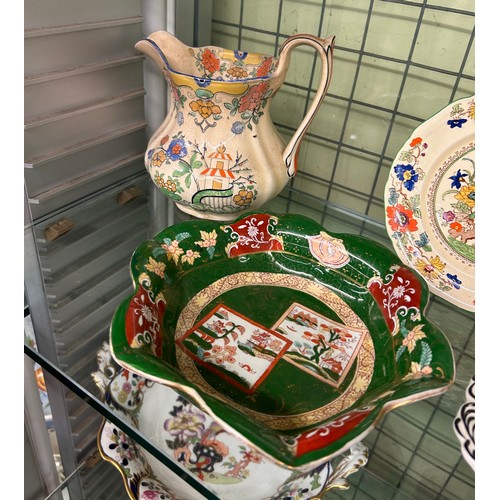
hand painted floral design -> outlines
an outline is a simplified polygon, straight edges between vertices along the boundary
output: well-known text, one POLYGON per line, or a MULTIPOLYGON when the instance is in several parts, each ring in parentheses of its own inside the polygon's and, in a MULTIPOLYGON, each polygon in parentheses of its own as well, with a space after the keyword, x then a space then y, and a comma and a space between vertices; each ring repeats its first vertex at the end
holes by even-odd
MULTIPOLYGON (((204 132, 209 128, 216 126, 216 121, 221 118, 221 108, 208 98, 204 98, 191 101, 189 105, 192 111, 189 115, 195 117, 194 123, 199 126, 202 132, 204 132), (197 119, 198 114, 201 118, 201 120, 197 119), (209 117, 214 120, 209 121, 209 117)), ((209 95, 212 96, 211 92, 209 95)))
POLYGON ((377 276, 372 277, 368 284, 368 289, 377 302, 384 315, 384 318, 393 336, 399 332, 400 328, 400 317, 405 317, 410 315, 414 320, 418 319, 420 315, 421 297, 422 292, 420 283, 415 274, 409 269, 399 266, 393 266, 390 273, 384 278, 377 276))
POLYGON ((157 167, 161 166, 166 159, 166 155, 165 151, 161 150, 157 150, 152 156, 151 161, 151 166, 156 167, 157 167))
POLYGON ((236 241, 227 245, 226 250, 228 256, 233 257, 249 253, 273 250, 283 250, 283 243, 281 237, 273 235, 273 229, 277 222, 277 218, 265 214, 255 215, 243 218, 239 222, 222 227, 224 231, 231 231, 232 238, 236 241))
POLYGON ((195 101, 192 101, 189 105, 192 110, 200 115, 203 119, 207 119, 212 115, 217 115, 221 113, 221 108, 217 105, 215 105, 213 101, 199 99, 195 101))
POLYGON ((416 183, 419 179, 419 176, 412 165, 408 164, 407 165, 399 164, 393 167, 397 177, 399 180, 403 181, 403 185, 408 191, 412 191, 416 183))
POLYGON ((215 247, 217 240, 217 234, 216 230, 213 230, 209 232, 201 230, 200 233, 201 240, 196 242, 197 245, 204 248, 209 249, 215 247))
POLYGON ((194 57, 196 66, 200 72, 199 77, 221 80, 219 79, 228 80, 236 79, 240 80, 248 78, 262 78, 270 76, 276 67, 277 63, 277 59, 265 55, 238 50, 230 51, 205 47, 196 49, 189 48, 189 54, 194 57))
POLYGON ((407 348, 410 353, 415 349, 417 341, 422 339, 426 337, 425 333, 422 331, 423 325, 421 324, 416 325, 411 331, 407 331, 402 323, 400 331, 404 332, 405 337, 403 341, 403 345, 407 348))
POLYGON ((462 103, 458 103, 453 106, 450 112, 450 118, 447 123, 451 129, 456 128, 461 129, 464 124, 467 123, 468 119, 475 119, 475 101, 474 99, 470 101, 465 110, 462 103))
POLYGON ((250 464, 261 464, 265 460, 261 454, 245 446, 239 446, 240 457, 232 455, 229 447, 224 441, 225 432, 222 427, 193 405, 179 395, 177 399, 178 404, 168 413, 172 416, 164 421, 164 429, 167 435, 166 444, 173 452, 174 457, 178 462, 183 463, 186 468, 197 475, 199 479, 208 482, 224 482, 224 478, 230 478, 239 482, 251 477, 250 464))
POLYGON ((272 95, 273 91, 268 81, 263 81, 250 87, 246 93, 239 97, 235 97, 231 102, 225 102, 224 105, 230 112, 230 116, 240 115, 240 120, 235 123, 238 123, 237 129, 246 127, 253 131, 253 125, 257 125, 264 112, 263 112, 268 100, 272 95))
POLYGON ((261 77, 268 76, 268 75, 272 70, 274 61, 272 57, 267 57, 261 65, 257 68, 256 75, 257 77, 261 77))
POLYGON ((255 194, 252 190, 248 190, 242 189, 243 190, 239 190, 237 194, 233 197, 233 203, 239 207, 243 207, 250 206, 254 198, 255 194))
POLYGON ((147 270, 156 274, 162 278, 164 277, 165 265, 165 263, 159 262, 154 259, 151 257, 149 257, 149 262, 144 266, 147 270))
POLYGON ((166 240, 161 246, 166 252, 168 260, 173 260, 176 265, 179 261, 179 258, 184 254, 184 250, 179 246, 179 242, 176 238, 176 240, 166 240))
POLYGON ((201 64, 208 74, 211 75, 217 71, 219 71, 221 68, 220 60, 219 60, 214 51, 205 48, 201 56, 201 64))
MULTIPOLYGON (((474 261, 475 251, 475 161, 466 156, 461 159, 462 164, 468 163, 470 166, 460 168, 455 170, 453 174, 447 178, 451 180, 450 188, 442 193, 443 204, 437 212, 441 227, 451 247, 466 259, 474 261)), ((452 279, 452 285, 456 288, 460 280, 452 279)))
POLYGON ((228 73, 232 78, 237 79, 242 79, 248 77, 248 72, 244 69, 240 67, 234 66, 228 70, 228 73))
POLYGON ((255 110, 261 107, 262 104, 269 89, 269 82, 265 81, 251 87, 249 90, 239 101, 238 111, 242 113, 248 110, 253 112, 255 110))
POLYGON ((389 206, 386 208, 387 220, 392 230, 396 233, 395 237, 399 237, 400 233, 414 232, 418 230, 417 220, 413 216, 414 212, 408 208, 406 208, 401 204, 397 204, 393 206, 389 206))
MULTIPOLYGON (((153 301, 152 297, 149 292, 144 286, 149 282, 149 276, 142 277, 142 283, 139 287, 135 295, 132 299, 127 313, 126 324, 127 340, 130 346, 135 348, 140 347, 147 347, 157 355, 161 355, 161 344, 160 325, 165 307, 165 301, 163 296, 158 296, 157 301, 153 301)), ((155 260, 154 270, 158 268, 155 260)), ((158 273, 154 273, 162 278, 158 273)))
POLYGON ((177 345, 191 358, 226 381, 236 386, 246 393, 253 393, 271 372, 273 368, 286 351, 291 342, 277 332, 269 330, 227 307, 220 305, 214 309, 181 337, 176 340, 177 345))
POLYGON ((247 164, 247 160, 236 152, 236 156, 226 151, 225 146, 219 146, 216 151, 209 153, 206 143, 202 145, 186 140, 183 133, 179 132, 170 139, 168 135, 161 140, 158 148, 148 151, 146 164, 157 187, 167 196, 177 202, 189 206, 195 207, 197 211, 207 211, 215 213, 230 213, 237 212, 251 205, 256 199, 258 195, 252 171, 247 164), (185 192, 190 192, 191 202, 186 201, 185 192))
POLYGON ((166 151, 167 156, 172 160, 176 161, 182 158, 187 155, 187 151, 184 138, 180 137, 177 139, 172 140, 166 151))
POLYGON ((415 266, 418 271, 425 277, 431 280, 437 279, 443 272, 446 266, 446 264, 441 260, 439 256, 431 256, 427 258, 420 258, 415 262, 415 266))
POLYGON ((181 256, 181 262, 183 263, 187 263, 191 265, 193 265, 195 260, 196 259, 200 257, 200 253, 191 249, 187 249, 189 250, 186 250, 185 254, 181 256))
POLYGON ((108 424, 105 429, 107 441, 106 442, 108 453, 112 456, 116 463, 120 464, 127 477, 132 477, 133 472, 130 468, 130 465, 137 461, 139 456, 142 458, 136 447, 135 443, 131 442, 126 434, 112 424, 108 424))
POLYGON ((364 338, 365 332, 359 329, 351 328, 331 320, 295 302, 272 328, 294 342, 283 358, 332 386, 337 387, 342 383, 356 357, 364 338))
MULTIPOLYGON (((461 283, 460 277, 446 272, 446 265, 432 247, 427 232, 422 230, 423 226, 420 187, 420 183, 424 177, 424 173, 420 165, 429 150, 429 145, 420 135, 411 139, 407 149, 403 149, 392 167, 391 179, 386 206, 386 222, 390 232, 390 236, 398 242, 397 247, 405 252, 406 257, 425 278, 435 283, 438 288, 444 291, 459 287, 461 283)), ((451 189, 444 195, 448 196, 452 194, 457 198, 455 203, 448 203, 436 208, 436 216, 441 226, 449 235, 449 239, 459 240, 459 236, 461 232, 464 238, 471 237, 473 232, 463 231, 464 227, 470 230, 470 224, 461 225, 462 219, 466 218, 465 213, 471 210, 470 206, 474 204, 474 189, 468 189, 470 172, 462 168, 449 175, 451 189), (461 208, 464 213, 457 218, 457 207, 461 208)))

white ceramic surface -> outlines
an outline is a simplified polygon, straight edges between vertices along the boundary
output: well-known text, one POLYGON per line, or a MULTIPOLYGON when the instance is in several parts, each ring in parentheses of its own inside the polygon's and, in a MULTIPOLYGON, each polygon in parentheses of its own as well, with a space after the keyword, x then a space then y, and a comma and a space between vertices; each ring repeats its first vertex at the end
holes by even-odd
POLYGON ((386 226, 395 249, 401 259, 420 273, 427 282, 432 292, 464 310, 475 311, 475 96, 455 101, 417 127, 398 153, 392 165, 385 190, 386 226))
MULTIPOLYGON (((277 465, 252 448, 237 436, 229 434, 207 414, 176 393, 172 388, 152 382, 127 370, 115 368, 111 361, 109 345, 105 344, 98 354, 99 371, 92 374, 107 404, 132 424, 157 447, 178 463, 189 474, 201 481, 220 498, 229 500, 240 498, 247 500, 281 499, 290 498, 297 500, 320 498, 332 488, 349 488, 346 478, 367 463, 368 449, 360 442, 353 446, 349 455, 341 460, 334 459, 305 472, 299 472, 277 465)), ((139 446, 114 424, 105 419, 98 435, 98 445, 102 458, 112 463, 119 470, 130 498, 140 500, 180 500, 201 499, 205 498, 147 451, 139 446)))

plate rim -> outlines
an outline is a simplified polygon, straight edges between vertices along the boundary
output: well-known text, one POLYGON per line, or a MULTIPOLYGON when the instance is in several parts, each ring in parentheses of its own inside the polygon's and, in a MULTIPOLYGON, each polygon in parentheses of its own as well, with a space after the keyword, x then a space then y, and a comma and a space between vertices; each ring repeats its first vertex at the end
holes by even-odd
MULTIPOLYGON (((444 115, 448 112, 456 105, 460 103, 473 101, 475 106, 475 101, 476 95, 474 93, 455 100, 440 109, 419 124, 406 139, 398 151, 391 163, 387 180, 384 187, 384 221, 390 240, 395 252, 405 265, 410 267, 416 272, 420 274, 426 282, 431 292, 447 301, 449 303, 466 311, 475 312, 475 308, 474 299, 472 304, 464 300, 461 300, 457 293, 453 294, 442 290, 431 280, 421 273, 408 256, 408 252, 404 251, 401 247, 400 240, 393 236, 394 231, 391 227, 389 223, 390 218, 387 212, 388 208, 393 205, 389 204, 389 190, 392 186, 392 182, 395 177, 393 173, 393 168, 400 162, 399 158, 402 153, 410 149, 410 144, 414 138, 422 138, 420 132, 427 127, 432 127, 437 121, 439 117, 444 115)), ((475 273, 475 264, 472 264, 472 272, 463 271, 465 275, 474 281, 475 273)), ((426 228, 430 225, 422 223, 421 232, 429 232, 426 228)), ((473 289, 468 288, 466 293, 471 293, 474 297, 475 291, 475 284, 473 289)), ((435 251, 436 255, 444 259, 441 251, 435 251)), ((426 176, 432 171, 427 168, 425 172, 426 176)), ((475 138, 475 127, 471 136, 475 138)), ((451 292, 457 288, 452 287, 451 292)))

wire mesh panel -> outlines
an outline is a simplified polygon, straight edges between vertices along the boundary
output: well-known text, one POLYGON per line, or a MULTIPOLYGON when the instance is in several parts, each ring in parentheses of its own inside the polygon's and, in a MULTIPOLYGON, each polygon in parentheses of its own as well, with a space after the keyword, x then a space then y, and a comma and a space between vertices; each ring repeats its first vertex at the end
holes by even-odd
MULTIPOLYGON (((475 93, 474 60, 475 18, 474 1, 336 0, 213 0, 212 43, 223 47, 278 56, 280 45, 291 35, 302 32, 322 36, 335 35, 334 68, 330 88, 301 146, 298 173, 280 195, 266 206, 270 211, 302 213, 316 220, 331 231, 360 233, 393 247, 385 228, 384 191, 392 163, 401 147, 417 126, 453 101, 475 93)), ((443 330, 453 345, 457 367, 457 377, 454 386, 444 395, 398 409, 386 416, 365 441, 372 451, 367 470, 412 498, 474 499, 474 473, 462 457, 460 446, 453 430, 453 420, 464 399, 464 392, 474 372, 474 315, 433 296, 427 313, 430 320, 443 330)), ((321 67, 312 49, 305 47, 294 51, 285 82, 270 106, 273 120, 285 140, 289 139, 304 116, 314 96, 321 67)), ((399 498, 392 488, 388 497, 370 487, 368 472, 360 478, 355 492, 343 494, 345 498, 399 498)))

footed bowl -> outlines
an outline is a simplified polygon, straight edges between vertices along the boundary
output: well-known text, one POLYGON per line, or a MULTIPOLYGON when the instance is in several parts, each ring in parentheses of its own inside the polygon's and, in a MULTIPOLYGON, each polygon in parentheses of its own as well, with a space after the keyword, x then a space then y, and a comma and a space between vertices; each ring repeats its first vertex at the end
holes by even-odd
POLYGON ((392 250, 363 236, 331 233, 311 219, 298 215, 255 212, 228 223, 204 220, 187 221, 169 227, 140 245, 133 253, 130 266, 134 290, 117 308, 110 329, 110 347, 113 358, 122 368, 175 391, 213 420, 219 427, 279 467, 305 473, 340 455, 366 436, 390 409, 443 393, 452 385, 456 373, 452 350, 444 334, 424 317, 430 293, 424 280, 401 262, 392 250))

